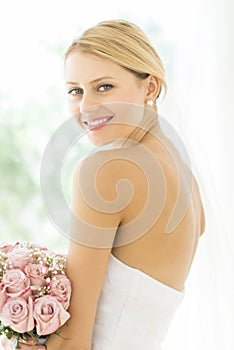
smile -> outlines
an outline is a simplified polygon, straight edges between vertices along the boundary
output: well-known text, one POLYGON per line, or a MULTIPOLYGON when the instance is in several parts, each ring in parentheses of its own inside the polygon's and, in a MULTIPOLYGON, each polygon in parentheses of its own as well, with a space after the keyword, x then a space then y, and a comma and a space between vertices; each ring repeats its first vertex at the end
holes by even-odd
POLYGON ((93 130, 94 128, 95 130, 97 126, 99 130, 99 127, 103 126, 113 118, 113 116, 108 116, 110 117, 106 117, 95 119, 88 121, 83 121, 89 128, 93 130))

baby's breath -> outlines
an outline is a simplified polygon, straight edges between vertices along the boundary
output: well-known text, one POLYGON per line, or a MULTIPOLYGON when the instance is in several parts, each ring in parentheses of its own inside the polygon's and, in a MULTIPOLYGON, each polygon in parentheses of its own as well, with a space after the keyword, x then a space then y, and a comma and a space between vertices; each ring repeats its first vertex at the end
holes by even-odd
POLYGON ((0 253, 0 277, 2 277, 6 269, 6 265, 7 255, 5 253, 1 252, 0 253))

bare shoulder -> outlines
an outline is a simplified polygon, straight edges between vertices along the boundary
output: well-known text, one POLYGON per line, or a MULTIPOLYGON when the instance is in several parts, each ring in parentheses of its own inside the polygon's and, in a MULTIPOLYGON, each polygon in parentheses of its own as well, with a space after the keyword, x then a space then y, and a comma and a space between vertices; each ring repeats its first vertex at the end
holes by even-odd
POLYGON ((134 184, 138 184, 142 180, 144 176, 142 168, 138 166, 137 162, 132 159, 132 155, 124 149, 114 149, 106 151, 101 150, 96 152, 81 160, 77 165, 74 171, 74 175, 78 180, 80 188, 87 193, 98 192, 101 197, 105 200, 112 201, 123 198, 129 197, 132 193, 134 184))
POLYGON ((206 227, 206 222, 205 211, 201 196, 201 194, 197 180, 195 176, 193 176, 194 189, 195 195, 196 200, 199 206, 200 212, 200 234, 201 236, 204 232, 206 227))

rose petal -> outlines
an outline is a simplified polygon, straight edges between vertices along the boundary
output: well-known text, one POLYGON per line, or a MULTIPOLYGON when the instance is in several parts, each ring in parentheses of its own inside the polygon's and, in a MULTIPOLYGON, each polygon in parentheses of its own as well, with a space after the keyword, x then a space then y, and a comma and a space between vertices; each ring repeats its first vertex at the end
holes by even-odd
POLYGON ((52 280, 51 285, 51 293, 57 297, 59 301, 61 301, 65 310, 67 310, 69 306, 70 302, 71 290, 71 283, 69 279, 64 275, 57 275, 55 280, 52 280))
POLYGON ((32 298, 29 298, 28 303, 24 299, 19 297, 20 298, 10 298, 3 307, 1 320, 5 327, 9 327, 13 330, 17 332, 22 333, 30 331, 32 331, 34 327, 33 310, 33 303, 31 299, 32 298))
POLYGON ((2 311, 2 309, 7 299, 7 297, 4 286, 1 282, 0 285, 0 315, 2 311))
POLYGON ((70 317, 70 314, 66 311, 64 309, 61 303, 53 296, 47 295, 37 299, 34 303, 34 317, 36 321, 36 329, 38 335, 45 335, 53 333, 59 329, 70 317))

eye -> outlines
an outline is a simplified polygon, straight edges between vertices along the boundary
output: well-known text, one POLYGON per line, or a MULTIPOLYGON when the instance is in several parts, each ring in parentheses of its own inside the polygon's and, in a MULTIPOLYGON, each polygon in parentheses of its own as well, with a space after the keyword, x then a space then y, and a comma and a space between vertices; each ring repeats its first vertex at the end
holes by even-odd
POLYGON ((104 84, 98 87, 98 91, 105 92, 111 90, 113 87, 113 85, 109 84, 104 84))
POLYGON ((70 95, 74 96, 83 94, 83 89, 79 88, 74 88, 68 91, 69 96, 70 95))

